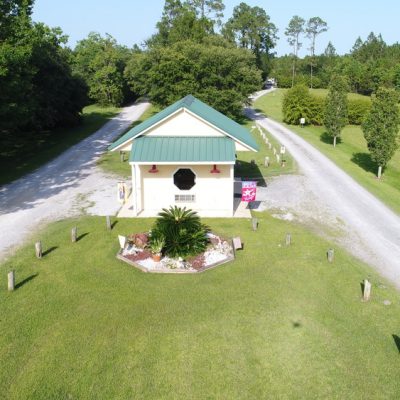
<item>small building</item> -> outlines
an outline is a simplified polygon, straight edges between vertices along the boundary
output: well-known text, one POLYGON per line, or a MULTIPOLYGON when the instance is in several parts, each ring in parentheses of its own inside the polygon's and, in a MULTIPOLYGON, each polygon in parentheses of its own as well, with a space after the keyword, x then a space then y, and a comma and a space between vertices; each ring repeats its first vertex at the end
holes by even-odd
POLYGON ((200 216, 211 217, 232 217, 234 206, 234 168, 236 157, 236 151, 258 151, 258 146, 248 130, 234 121, 192 96, 188 95, 130 130, 109 147, 109 151, 118 151, 129 152, 129 161, 132 173, 132 193, 128 200, 133 216, 154 216, 163 209, 175 205, 192 209, 198 212, 200 216))

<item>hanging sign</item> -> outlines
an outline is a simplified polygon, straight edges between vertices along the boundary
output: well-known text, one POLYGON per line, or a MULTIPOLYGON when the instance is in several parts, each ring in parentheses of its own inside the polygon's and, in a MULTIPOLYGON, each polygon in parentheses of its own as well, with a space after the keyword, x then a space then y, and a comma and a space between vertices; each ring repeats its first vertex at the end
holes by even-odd
POLYGON ((126 183, 122 182, 118 182, 117 196, 118 200, 120 203, 124 203, 126 199, 127 192, 127 188, 126 183))
POLYGON ((241 200, 247 202, 255 201, 256 197, 256 190, 257 182, 253 181, 246 181, 242 182, 242 195, 241 200))

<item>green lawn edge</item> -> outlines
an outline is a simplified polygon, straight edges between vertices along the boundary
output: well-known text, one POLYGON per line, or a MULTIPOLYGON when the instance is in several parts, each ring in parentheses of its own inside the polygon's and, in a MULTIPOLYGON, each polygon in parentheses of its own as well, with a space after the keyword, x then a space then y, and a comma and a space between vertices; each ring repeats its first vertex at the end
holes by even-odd
MULTIPOLYGON (((331 139, 326 135, 324 127, 314 126, 307 126, 303 128, 296 126, 283 123, 283 118, 281 106, 283 97, 285 90, 278 89, 261 97, 254 102, 254 107, 268 117, 273 119, 281 123, 293 131, 320 151, 341 168, 366 189, 378 198, 396 213, 400 214, 400 150, 397 151, 385 170, 382 179, 378 180, 376 177, 377 168, 371 160, 368 151, 364 137, 360 126, 350 125, 346 126, 342 133, 342 137, 336 148, 333 147, 331 139)), ((322 91, 318 89, 317 93, 322 96, 322 91)))
POLYGON ((76 398, 80 399, 173 398, 347 398, 397 398, 400 393, 399 368, 400 294, 371 269, 335 245, 335 261, 331 264, 326 261, 326 251, 333 243, 316 236, 299 225, 275 219, 265 212, 253 214, 259 219, 259 229, 253 232, 250 219, 203 219, 213 230, 225 237, 240 236, 244 244, 235 261, 199 275, 168 275, 146 274, 116 259, 118 248, 117 235, 146 231, 151 227, 153 219, 113 219, 114 230, 106 231, 105 217, 86 217, 55 222, 32 236, 31 242, 0 266, 0 390, 4 399, 76 398), (372 300, 366 304, 361 301, 361 281, 367 277, 372 281, 372 300), (11 268, 16 271, 17 291, 6 291, 7 273, 11 268), (45 256, 40 260, 34 258, 33 242, 41 238, 45 256), (77 225, 80 241, 70 243, 70 229, 77 225), (284 246, 287 231, 292 234, 292 246, 284 246), (389 300, 392 305, 384 306, 383 300, 389 300))
POLYGON ((97 105, 89 105, 82 110, 82 121, 80 125, 72 128, 68 128, 58 129, 52 132, 37 132, 24 139, 19 135, 17 135, 5 145, 0 156, 0 161, 2 166, 0 176, 0 185, 5 185, 31 172, 50 161, 72 146, 94 133, 100 128, 109 120, 116 116, 123 109, 114 107, 101 107, 97 105), (30 141, 28 145, 25 141, 30 141))

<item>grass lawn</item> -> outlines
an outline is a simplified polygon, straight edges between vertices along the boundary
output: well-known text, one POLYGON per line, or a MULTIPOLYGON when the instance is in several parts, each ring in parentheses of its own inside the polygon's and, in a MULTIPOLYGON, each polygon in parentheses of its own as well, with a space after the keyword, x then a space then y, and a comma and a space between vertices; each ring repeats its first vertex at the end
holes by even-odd
POLYGON ((117 234, 126 234, 149 229, 152 219, 119 219, 112 232, 106 232, 104 218, 86 217, 79 220, 66 220, 51 224, 40 236, 47 254, 40 261, 33 257, 33 244, 22 249, 0 267, 0 391, 2 399, 257 399, 265 398, 310 399, 394 399, 400 396, 399 364, 400 360, 400 294, 389 286, 383 287, 373 271, 336 247, 335 263, 327 263, 325 253, 331 244, 296 225, 274 219, 265 213, 259 213, 260 227, 254 233, 248 220, 219 219, 205 220, 216 232, 228 237, 239 234, 246 246, 234 262, 199 275, 160 275, 143 273, 114 258, 118 248, 117 234), (372 282, 372 301, 361 303, 360 281, 368 275, 372 282), (9 294, 6 289, 6 272, 12 268, 16 270, 18 288, 9 294), (76 224, 82 238, 75 244, 69 242, 70 228, 76 224), (292 232, 293 244, 289 247, 284 246, 285 232, 292 232), (393 303, 389 306, 382 305, 385 298, 393 303))
MULTIPOLYGON (((363 134, 360 126, 350 125, 346 126, 342 133, 341 139, 336 148, 333 147, 331 138, 327 136, 324 127, 314 126, 307 126, 303 129, 298 126, 289 125, 290 129, 297 133, 328 157, 363 186, 395 211, 400 214, 400 150, 397 151, 385 170, 382 178, 380 181, 376 179, 377 167, 375 163, 371 160, 363 134)), ((282 123, 282 110, 281 110, 284 91, 280 89, 258 99, 255 103, 255 107, 263 112, 269 117, 282 123)), ((323 95, 322 90, 316 90, 317 94, 323 95)), ((352 97, 361 97, 353 94, 352 97)))
MULTIPOLYGON (((115 152, 105 152, 99 159, 97 163, 104 171, 113 173, 119 176, 123 179, 130 179, 131 174, 131 170, 130 166, 128 162, 129 157, 129 153, 125 154, 124 162, 121 162, 119 150, 115 152)), ((156 106, 150 105, 150 107, 144 112, 139 120, 133 122, 127 130, 139 124, 153 115, 160 111, 156 106)), ((125 131, 118 137, 120 137, 127 132, 125 131)))
POLYGON ((84 108, 82 115, 83 120, 80 126, 67 129, 59 129, 53 132, 47 131, 37 132, 26 137, 22 135, 7 137, 0 152, 0 163, 2 167, 0 175, 0 185, 6 184, 30 172, 44 164, 60 154, 72 146, 96 131, 110 119, 120 112, 120 108, 110 107, 102 107, 95 105, 91 105, 84 108))

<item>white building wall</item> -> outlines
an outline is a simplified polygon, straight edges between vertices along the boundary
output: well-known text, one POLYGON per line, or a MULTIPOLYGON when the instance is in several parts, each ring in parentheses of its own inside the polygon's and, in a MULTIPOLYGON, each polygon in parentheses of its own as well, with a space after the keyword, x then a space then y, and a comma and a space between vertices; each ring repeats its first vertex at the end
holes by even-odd
POLYGON ((168 208, 175 205, 192 209, 198 212, 200 216, 209 217, 233 217, 233 165, 221 165, 217 166, 220 171, 220 174, 211 174, 212 165, 160 165, 156 168, 160 171, 154 174, 147 171, 152 167, 145 165, 141 165, 141 182, 143 201, 143 212, 147 215, 155 215, 163 208, 168 208), (181 190, 176 187, 173 182, 173 174, 180 168, 189 168, 196 174, 196 183, 194 187, 189 190, 181 190), (191 194, 195 195, 195 202, 191 203, 187 203, 175 202, 175 194, 191 194))
POLYGON ((156 125, 145 134, 151 136, 225 136, 225 135, 199 118, 188 112, 183 109, 161 123, 156 125))

